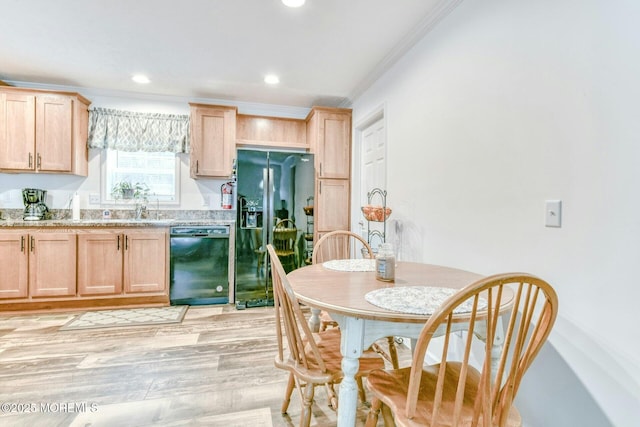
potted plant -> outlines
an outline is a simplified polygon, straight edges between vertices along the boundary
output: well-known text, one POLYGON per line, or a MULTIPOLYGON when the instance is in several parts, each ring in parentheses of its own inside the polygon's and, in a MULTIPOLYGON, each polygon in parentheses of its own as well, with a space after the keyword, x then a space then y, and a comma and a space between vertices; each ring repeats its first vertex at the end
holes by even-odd
POLYGON ((145 203, 148 201, 149 189, 147 184, 138 182, 132 183, 129 181, 122 181, 115 183, 111 190, 111 194, 117 201, 118 199, 129 200, 133 199, 137 201, 145 203))

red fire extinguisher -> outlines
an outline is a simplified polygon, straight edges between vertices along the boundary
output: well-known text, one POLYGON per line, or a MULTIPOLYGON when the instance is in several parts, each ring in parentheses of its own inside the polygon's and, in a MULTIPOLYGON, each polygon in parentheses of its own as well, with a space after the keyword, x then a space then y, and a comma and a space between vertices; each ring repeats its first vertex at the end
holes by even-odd
POLYGON ((233 201, 232 203, 233 197, 233 182, 226 182, 221 187, 221 201, 222 209, 232 209, 233 201))

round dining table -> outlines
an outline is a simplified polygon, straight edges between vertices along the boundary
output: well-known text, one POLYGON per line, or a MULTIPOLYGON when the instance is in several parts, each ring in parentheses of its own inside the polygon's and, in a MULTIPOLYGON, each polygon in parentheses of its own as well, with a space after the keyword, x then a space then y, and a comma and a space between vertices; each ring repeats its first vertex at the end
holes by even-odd
POLYGON ((366 298, 374 291, 387 288, 426 287, 460 289, 482 278, 482 275, 449 267, 411 262, 397 262, 395 269, 395 282, 385 282, 376 279, 375 266, 373 259, 369 266, 365 260, 343 260, 326 263, 310 265, 293 271, 286 276, 300 302, 310 307, 312 314, 309 323, 313 330, 318 330, 320 310, 325 311, 340 325, 343 379, 339 388, 338 427, 355 426, 358 392, 355 378, 359 365, 359 356, 378 339, 391 336, 417 339, 424 325, 429 318, 429 314, 417 314, 391 310, 371 303, 366 298))

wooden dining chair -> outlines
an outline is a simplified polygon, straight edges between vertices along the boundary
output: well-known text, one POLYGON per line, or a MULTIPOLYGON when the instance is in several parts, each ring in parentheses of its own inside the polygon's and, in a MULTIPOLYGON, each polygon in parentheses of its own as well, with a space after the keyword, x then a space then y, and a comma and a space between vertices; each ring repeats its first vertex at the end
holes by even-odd
POLYGON ((275 247, 278 257, 284 266, 286 273, 296 269, 297 264, 296 259, 296 250, 295 246, 298 233, 295 223, 289 219, 284 219, 278 221, 275 225, 273 231, 273 246, 275 247))
MULTIPOLYGON (((312 264, 321 263, 332 260, 357 258, 361 253, 364 258, 373 258, 373 253, 369 244, 359 235, 353 232, 345 230, 336 230, 323 235, 314 246, 312 253, 312 264)), ((328 327, 337 327, 338 325, 326 312, 322 312, 320 316, 320 330, 324 330, 328 327)))
POLYGON ((512 427, 521 425, 521 418, 513 402, 524 374, 531 364, 549 335, 557 315, 558 301, 555 291, 547 282, 528 274, 514 273, 495 275, 475 282, 450 297, 430 317, 420 335, 415 348, 411 367, 389 371, 378 370, 371 372, 366 382, 374 395, 366 426, 371 427, 377 425, 378 413, 382 409, 385 425, 434 427, 438 426, 459 427, 512 427), (442 350, 437 351, 440 363, 425 367, 425 355, 430 344, 440 345, 431 338, 442 335, 442 350), (478 345, 476 335, 482 336, 486 344, 480 345, 481 351, 472 351, 473 345, 478 345), (467 332, 456 332, 463 324, 467 332))
MULTIPOLYGON (((276 313, 276 329, 278 345, 278 352, 275 358, 275 366, 289 372, 289 378, 282 407, 282 413, 286 414, 294 387, 298 390, 303 406, 300 423, 301 427, 309 427, 311 416, 311 407, 314 401, 315 386, 324 385, 328 394, 328 399, 333 409, 337 409, 338 401, 333 386, 341 381, 343 376, 341 365, 342 358, 340 350, 340 330, 335 328, 319 333, 312 333, 296 296, 288 281, 286 274, 273 245, 269 244, 267 249, 272 265, 271 270, 274 293, 274 305, 276 313)), ((383 359, 373 351, 366 351, 359 360, 359 369, 355 379, 360 379, 372 370, 385 367, 383 359)))
MULTIPOLYGON (((345 230, 336 230, 323 235, 314 246, 312 256, 312 263, 314 264, 339 259, 348 259, 361 257, 373 259, 373 253, 372 249, 366 240, 359 235, 351 231, 345 230)), ((395 344, 394 337, 387 337, 387 345, 388 351, 385 351, 383 347, 377 343, 372 346, 373 350, 377 352, 390 362, 395 370, 399 367, 397 351, 395 344)), ((320 331, 325 330, 329 327, 337 327, 338 325, 324 310, 320 315, 320 331)))
POLYGON ((364 258, 373 258, 372 249, 365 239, 353 232, 345 230, 336 230, 323 235, 314 246, 312 254, 312 264, 320 263, 331 260, 357 258, 361 256, 364 258))

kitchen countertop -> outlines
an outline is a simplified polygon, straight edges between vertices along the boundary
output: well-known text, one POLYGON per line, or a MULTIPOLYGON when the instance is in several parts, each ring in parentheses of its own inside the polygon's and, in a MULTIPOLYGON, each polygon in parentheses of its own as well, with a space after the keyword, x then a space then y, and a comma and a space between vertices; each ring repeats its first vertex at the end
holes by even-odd
POLYGON ((101 220, 91 219, 75 221, 66 219, 64 220, 57 219, 51 220, 27 221, 20 219, 5 219, 0 221, 0 229, 5 228, 30 228, 63 227, 154 227, 189 226, 224 225, 233 225, 235 221, 229 220, 199 219, 162 219, 158 220, 146 219, 137 220, 129 219, 113 219, 101 220))

